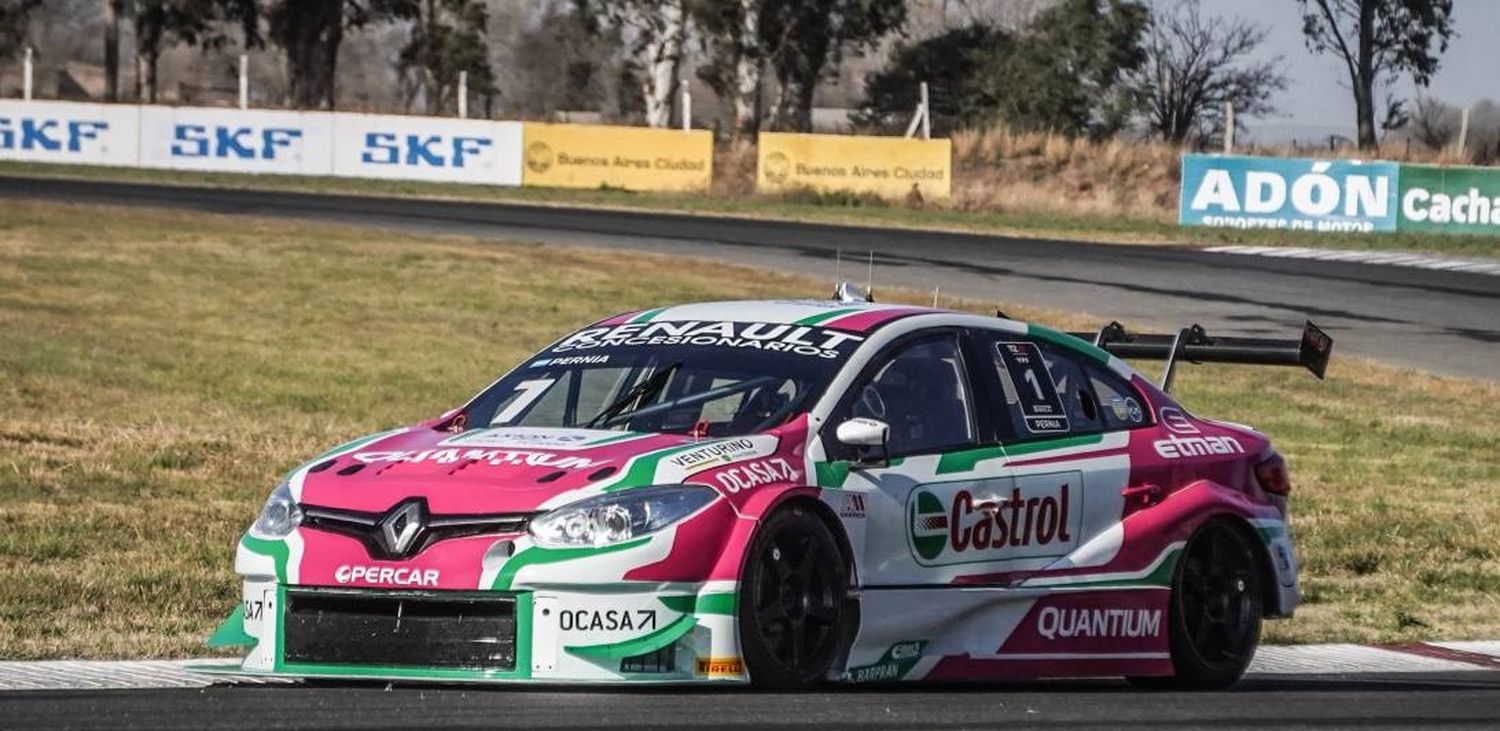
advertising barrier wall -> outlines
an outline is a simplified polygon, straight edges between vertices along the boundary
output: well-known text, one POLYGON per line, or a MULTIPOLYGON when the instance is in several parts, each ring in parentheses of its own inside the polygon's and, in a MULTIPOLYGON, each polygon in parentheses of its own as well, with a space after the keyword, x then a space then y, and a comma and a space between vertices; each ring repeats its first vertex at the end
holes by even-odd
POLYGON ((1247 229, 1258 228, 1328 232, 1350 231, 1500 235, 1500 168, 1402 164, 1380 161, 1355 161, 1188 154, 1183 156, 1179 218, 1181 225, 1247 229))
POLYGON ((1398 165, 1393 163, 1189 154, 1183 156, 1180 207, 1180 224, 1228 228, 1258 228, 1315 231, 1395 231, 1397 226, 1398 165))
POLYGON ((138 157, 140 107, 130 106, 61 102, 0 100, 0 159, 56 163, 131 166, 137 165, 138 157))
POLYGON ((1500 234, 1500 170, 1489 168, 1449 166, 1402 165, 1400 173, 1400 208, 1399 231, 1470 234, 1500 234))
POLYGON ((331 175, 333 171, 333 140, 331 115, 327 113, 154 106, 142 106, 140 110, 141 125, 140 166, 184 170, 305 175, 331 175))
POLYGON ((524 124, 524 185, 573 188, 613 187, 634 190, 687 191, 707 191, 712 183, 713 134, 704 130, 687 131, 631 127, 534 123, 524 124))
POLYGON ((522 123, 381 115, 334 113, 333 118, 333 175, 350 177, 404 179, 516 186, 521 184, 522 123))
POLYGON ((905 199, 915 191, 924 199, 943 199, 951 196, 952 174, 951 142, 947 140, 912 140, 903 138, 781 133, 762 133, 758 137, 757 191, 773 193, 802 188, 824 191, 844 191, 873 194, 892 199, 905 199))

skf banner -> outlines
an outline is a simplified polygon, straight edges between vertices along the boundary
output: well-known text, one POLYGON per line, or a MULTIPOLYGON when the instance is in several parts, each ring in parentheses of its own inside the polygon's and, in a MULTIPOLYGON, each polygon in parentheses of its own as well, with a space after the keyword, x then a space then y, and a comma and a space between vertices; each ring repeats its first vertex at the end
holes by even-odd
POLYGON ((763 133, 758 136, 757 192, 779 192, 802 188, 824 191, 866 192, 893 199, 903 199, 916 191, 923 199, 941 199, 951 196, 952 163, 951 142, 947 140, 910 140, 905 138, 780 133, 763 133))
POLYGON ((131 166, 137 165, 138 155, 140 108, 136 106, 11 100, 0 100, 0 159, 55 163, 131 166))
POLYGON ((521 123, 402 116, 335 113, 333 117, 334 154, 333 175, 352 177, 421 180, 440 182, 457 182, 515 186, 521 183, 521 123))
POLYGON ((211 171, 319 175, 333 175, 333 154, 332 115, 325 113, 178 107, 145 106, 139 108, 141 117, 140 166, 145 167, 211 171))
POLYGON ((1397 197, 1400 166, 1394 163, 1188 154, 1183 156, 1180 207, 1180 224, 1241 229, 1278 229, 1329 232, 1395 231, 1397 227, 1397 197))
POLYGON ((524 185, 573 188, 613 187, 634 190, 687 191, 707 191, 712 183, 713 133, 706 131, 686 131, 632 127, 531 123, 524 125, 524 185))
POLYGON ((1399 231, 1496 235, 1500 231, 1500 170, 1493 168, 1454 166, 1401 165, 1400 178, 1400 212, 1399 231))

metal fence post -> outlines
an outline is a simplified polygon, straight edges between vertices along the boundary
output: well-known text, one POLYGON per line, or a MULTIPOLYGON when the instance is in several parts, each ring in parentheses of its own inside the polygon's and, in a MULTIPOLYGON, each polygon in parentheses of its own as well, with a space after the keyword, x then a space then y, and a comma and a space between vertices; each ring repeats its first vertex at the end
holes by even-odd
POLYGON ((1466 106, 1461 110, 1461 118, 1460 129, 1458 137, 1456 154, 1461 157, 1465 152, 1469 128, 1470 116, 1470 107, 1466 106))
POLYGON ((1234 140, 1236 124, 1234 118, 1234 110, 1232 102, 1225 102, 1224 109, 1224 143, 1223 150, 1224 154, 1232 154, 1234 146, 1234 140))
POLYGON ((930 121, 930 111, 929 90, 927 82, 920 82, 920 101, 922 122, 921 123, 922 138, 926 140, 930 139, 931 126, 930 121))
POLYGON ((458 96, 457 101, 458 117, 461 119, 467 119, 468 115, 468 84, 467 71, 460 71, 458 78, 458 96))
POLYGON ((238 60, 238 104, 240 109, 247 109, 249 97, 248 88, 248 58, 247 54, 240 54, 238 60))
POLYGON ((692 99, 688 79, 684 78, 680 81, 681 89, 681 127, 683 131, 689 131, 691 128, 692 116, 692 99))
POLYGON ((23 67, 23 99, 28 101, 32 99, 33 95, 33 48, 29 46, 25 48, 23 67))

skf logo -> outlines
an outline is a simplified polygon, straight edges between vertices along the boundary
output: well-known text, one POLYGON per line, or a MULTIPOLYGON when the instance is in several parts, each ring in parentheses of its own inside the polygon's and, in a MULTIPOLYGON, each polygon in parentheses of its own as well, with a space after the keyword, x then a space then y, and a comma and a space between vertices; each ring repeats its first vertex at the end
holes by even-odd
POLYGON ((697 674, 712 677, 736 677, 744 674, 743 662, 741 658, 698 658, 697 663, 697 674))
POLYGON ((536 173, 545 173, 554 164, 555 156, 548 144, 540 142, 534 142, 527 146, 525 153, 525 161, 527 168, 536 173))
POLYGON ((480 137, 456 136, 446 140, 440 135, 422 135, 408 134, 400 138, 394 133, 371 132, 365 135, 365 148, 361 155, 362 162, 372 164, 464 168, 469 157, 480 155, 484 149, 493 145, 492 139, 480 137))
POLYGON ((109 125, 103 121, 64 120, 50 119, 42 120, 27 118, 15 119, 0 117, 0 149, 55 151, 81 152, 84 140, 97 140, 100 133, 109 129, 109 125))
POLYGON ((303 136, 302 130, 291 128, 265 128, 258 131, 249 127, 232 127, 179 124, 174 127, 173 141, 170 150, 173 157, 204 158, 222 158, 276 160, 279 151, 290 151, 291 144, 303 136))

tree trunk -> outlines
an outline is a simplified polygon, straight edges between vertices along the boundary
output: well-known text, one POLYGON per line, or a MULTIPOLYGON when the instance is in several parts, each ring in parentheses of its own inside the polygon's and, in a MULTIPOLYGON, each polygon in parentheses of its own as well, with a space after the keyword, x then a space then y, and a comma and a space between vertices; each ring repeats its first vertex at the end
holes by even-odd
POLYGON ((764 69, 764 62, 759 53, 759 0, 740 0, 742 14, 741 23, 736 41, 736 59, 733 98, 734 125, 733 134, 734 139, 751 139, 758 133, 760 118, 761 84, 764 69))
POLYGON ((1358 144, 1361 149, 1373 150, 1378 148, 1374 120, 1374 84, 1375 80, 1374 61, 1374 2, 1370 0, 1361 0, 1360 9, 1356 77, 1353 82, 1356 107, 1358 144))
POLYGON ((288 0, 285 12, 290 16, 283 20, 277 41, 284 48, 288 67, 288 100, 294 108, 305 109, 325 108, 331 110, 335 107, 334 77, 343 28, 343 3, 338 1, 318 0, 288 0))
MULTIPOLYGON (((647 67, 643 87, 646 109, 646 123, 652 127, 668 127, 671 123, 672 111, 678 86, 678 75, 686 26, 682 0, 673 0, 660 6, 660 33, 651 35, 644 39, 645 55, 647 59, 647 67)), ((645 20, 646 27, 650 27, 651 21, 645 20)))
POLYGON ((122 0, 104 0, 104 53, 105 99, 112 102, 119 100, 119 58, 120 24, 122 12, 122 0))

